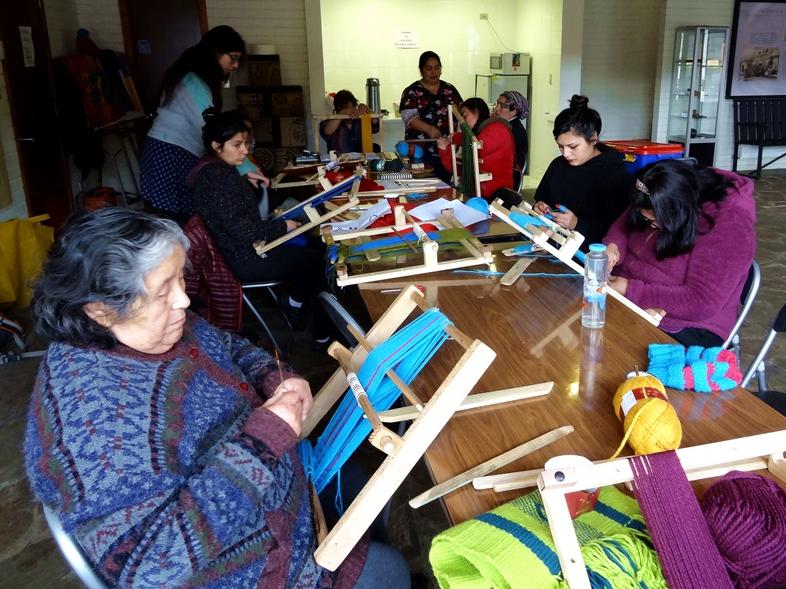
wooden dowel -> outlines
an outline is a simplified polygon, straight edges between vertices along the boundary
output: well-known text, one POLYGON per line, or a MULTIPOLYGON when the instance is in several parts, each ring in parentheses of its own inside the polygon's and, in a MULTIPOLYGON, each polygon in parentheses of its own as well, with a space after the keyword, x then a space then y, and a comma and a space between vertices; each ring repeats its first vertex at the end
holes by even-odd
MULTIPOLYGON (((503 403, 534 398, 546 395, 552 390, 554 382, 550 381, 542 383, 483 393, 468 395, 456 411, 461 411, 492 406, 503 403)), ((416 407, 408 406, 385 411, 378 413, 380 420, 384 423, 391 423, 412 420, 418 417, 420 412, 416 407)))
POLYGON ((548 445, 568 435, 574 431, 573 426, 567 425, 550 431, 508 451, 484 462, 432 488, 409 501, 409 505, 414 508, 418 508, 467 484, 477 477, 485 475, 548 445))

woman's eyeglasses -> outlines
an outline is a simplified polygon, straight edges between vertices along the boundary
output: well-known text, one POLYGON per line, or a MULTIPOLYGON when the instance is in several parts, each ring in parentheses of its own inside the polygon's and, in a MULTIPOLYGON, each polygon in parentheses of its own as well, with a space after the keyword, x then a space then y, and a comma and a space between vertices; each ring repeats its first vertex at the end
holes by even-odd
POLYGON ((642 209, 638 208, 636 211, 637 216, 640 220, 649 225, 649 227, 656 230, 661 229, 654 217, 651 217, 645 214, 642 209))
POLYGON ((506 103, 498 102, 496 104, 496 108, 499 109, 510 110, 510 105, 506 103))
POLYGON ((228 52, 227 56, 228 55, 231 61, 231 63, 236 64, 234 63, 239 63, 243 55, 239 54, 229 54, 228 52))

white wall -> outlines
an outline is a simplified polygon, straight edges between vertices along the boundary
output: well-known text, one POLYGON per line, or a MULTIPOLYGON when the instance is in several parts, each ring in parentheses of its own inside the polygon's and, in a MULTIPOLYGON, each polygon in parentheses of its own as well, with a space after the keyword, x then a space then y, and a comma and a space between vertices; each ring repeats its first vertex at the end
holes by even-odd
POLYGON ((44 6, 52 57, 59 57, 75 51, 75 41, 77 32, 79 28, 77 12, 77 0, 44 0, 44 6))
POLYGON ((124 52, 124 45, 118 4, 117 0, 74 0, 76 7, 76 15, 79 28, 84 28, 90 31, 91 39, 102 49, 109 49, 119 52, 124 52))
POLYGON ((520 0, 516 17, 516 43, 522 50, 532 55, 532 97, 530 105, 530 142, 529 175, 540 179, 551 160, 558 154, 552 133, 554 116, 563 108, 560 100, 561 84, 561 57, 563 22, 562 0, 520 0))
POLYGON ((440 55, 444 80, 456 86, 463 98, 475 96, 475 74, 489 73, 489 53, 517 50, 513 16, 516 10, 516 0, 490 0, 480 3, 470 0, 400 0, 393 2, 348 3, 322 0, 322 36, 326 90, 332 92, 345 88, 352 91, 358 99, 365 101, 365 81, 369 77, 379 78, 382 108, 393 112, 393 102, 399 103, 402 89, 421 77, 417 67, 419 54, 431 49, 440 55), (404 49, 393 46, 402 30, 412 31, 418 47, 404 49), (489 21, 479 20, 480 13, 488 14, 489 21), (494 35, 492 28, 497 30, 499 38, 494 35))
MULTIPOLYGON (((13 130, 9 104, 7 96, 7 92, 3 61, 0 59, 0 165, 4 166, 5 174, 1 175, 7 177, 7 182, 0 182, 0 191, 10 191, 10 205, 0 208, 0 221, 28 216, 21 171, 19 164, 15 134, 13 130)), ((6 204, 9 200, 7 192, 0 201, 6 204)))
POLYGON ((650 2, 631 2, 627 0, 593 0, 586 3, 583 24, 583 40, 581 56, 581 93, 589 97, 591 107, 599 111, 603 122, 602 139, 650 139, 652 125, 652 104, 654 99, 657 64, 661 54, 659 50, 660 29, 665 10, 665 0, 654 0, 650 2))
MULTIPOLYGON (((667 0, 661 41, 662 47, 656 79, 656 91, 652 134, 656 141, 665 141, 667 134, 669 95, 671 83, 671 64, 673 57, 675 30, 678 26, 693 25, 731 26, 733 14, 733 3, 729 0, 702 0, 701 4, 690 0, 667 0)), ((718 118, 718 127, 715 165, 720 168, 731 169, 733 154, 733 122, 732 101, 724 98, 725 93, 721 97, 718 118)), ((738 167, 742 170, 755 169, 757 148, 753 146, 742 146, 738 167)), ((780 147, 765 148, 764 161, 780 155, 784 150, 780 147)), ((772 169, 786 167, 786 161, 782 160, 772 165, 772 169)), ((722 85, 725 92, 725 76, 722 85)))

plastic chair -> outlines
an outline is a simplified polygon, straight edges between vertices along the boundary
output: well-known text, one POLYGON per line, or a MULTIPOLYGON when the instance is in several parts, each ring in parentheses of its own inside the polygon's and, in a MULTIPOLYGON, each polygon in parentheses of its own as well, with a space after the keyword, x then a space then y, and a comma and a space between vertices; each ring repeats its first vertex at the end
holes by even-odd
POLYGON ((742 387, 747 387, 755 372, 757 376, 759 396, 767 403, 767 399, 773 395, 780 395, 773 400, 778 400, 786 411, 786 395, 775 391, 769 391, 767 387, 765 375, 765 365, 764 360, 778 333, 782 333, 786 332, 786 304, 780 310, 776 317, 772 327, 765 339, 762 345, 744 376, 742 382, 742 387))
POLYGON ((325 310, 328 316, 334 324, 343 343, 348 346, 354 347, 358 342, 354 335, 348 330, 347 325, 351 325, 358 333, 365 335, 365 331, 349 312, 345 309, 333 294, 323 290, 319 295, 319 299, 325 310))
POLYGON ((723 349, 731 349, 740 361, 741 358, 740 349, 740 341, 739 332, 754 302, 759 290, 761 281, 761 272, 758 263, 754 260, 749 271, 748 276, 741 292, 741 308, 736 321, 729 335, 722 345, 723 349))
POLYGON ((45 518, 52 534, 66 560, 83 584, 89 589, 108 589, 108 585, 97 575, 92 566, 78 545, 65 530, 57 514, 47 505, 43 504, 42 507, 45 518))

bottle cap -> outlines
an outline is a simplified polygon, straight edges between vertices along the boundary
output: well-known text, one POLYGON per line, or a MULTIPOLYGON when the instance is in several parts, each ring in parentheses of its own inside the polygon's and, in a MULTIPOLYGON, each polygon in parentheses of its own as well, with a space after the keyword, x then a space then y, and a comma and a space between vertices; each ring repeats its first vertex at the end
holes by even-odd
POLYGON ((589 245, 589 251, 592 252, 605 252, 606 250, 606 245, 601 243, 595 243, 589 245))

